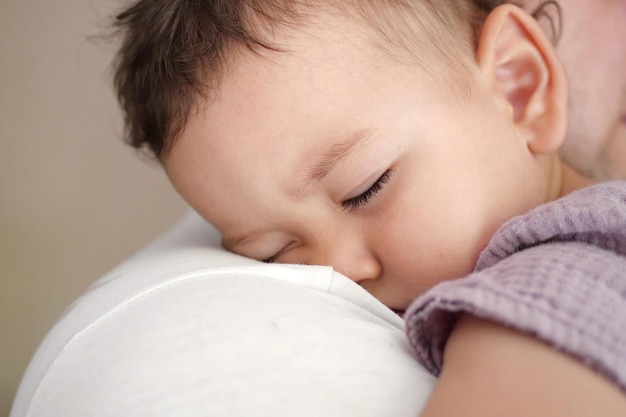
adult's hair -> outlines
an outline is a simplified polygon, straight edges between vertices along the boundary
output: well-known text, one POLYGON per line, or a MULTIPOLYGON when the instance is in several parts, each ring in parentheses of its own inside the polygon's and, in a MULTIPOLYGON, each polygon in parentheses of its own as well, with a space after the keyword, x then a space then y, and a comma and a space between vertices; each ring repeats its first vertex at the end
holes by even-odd
MULTIPOLYGON (((114 62, 114 84, 124 115, 126 140, 132 146, 146 150, 158 159, 162 159, 173 146, 201 98, 210 98, 224 73, 234 48, 241 47, 253 51, 280 49, 269 41, 268 35, 280 30, 299 27, 311 16, 332 8, 358 18, 381 34, 377 45, 392 58, 399 48, 392 51, 389 44, 399 45, 416 55, 416 63, 420 62, 420 48, 427 54, 433 52, 449 62, 459 58, 461 48, 451 47, 456 44, 473 47, 485 17, 498 5, 511 2, 496 0, 212 0, 138 0, 116 16, 114 24, 122 43, 114 62)), ((556 2, 545 2, 535 13, 536 17, 545 13, 547 7, 556 2)))

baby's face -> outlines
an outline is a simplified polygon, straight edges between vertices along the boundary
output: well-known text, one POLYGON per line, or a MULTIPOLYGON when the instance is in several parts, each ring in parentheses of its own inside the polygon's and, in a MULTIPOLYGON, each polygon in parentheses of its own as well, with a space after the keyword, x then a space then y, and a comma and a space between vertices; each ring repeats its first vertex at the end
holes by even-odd
MULTIPOLYGON (((327 30, 299 32, 280 45, 290 52, 267 52, 264 58, 243 53, 223 80, 218 96, 192 117, 184 133, 164 163, 171 180, 183 197, 205 218, 221 230, 226 248, 254 259, 285 263, 329 265, 360 284, 391 308, 402 309, 419 294, 439 282, 468 274, 491 235, 504 221, 542 202, 547 192, 535 161, 512 123, 509 104, 494 94, 477 69, 467 77, 473 91, 468 99, 443 86, 445 77, 431 76, 418 67, 392 62, 359 35, 363 30, 345 21, 329 23, 327 30)), ((441 74, 445 69, 434 61, 431 73, 441 74)))
POLYGON ((600 178, 626 178, 626 0, 565 0, 563 2, 564 33, 557 46, 557 50, 565 68, 570 81, 570 114, 567 139, 563 149, 564 156, 572 165, 587 173, 600 178))

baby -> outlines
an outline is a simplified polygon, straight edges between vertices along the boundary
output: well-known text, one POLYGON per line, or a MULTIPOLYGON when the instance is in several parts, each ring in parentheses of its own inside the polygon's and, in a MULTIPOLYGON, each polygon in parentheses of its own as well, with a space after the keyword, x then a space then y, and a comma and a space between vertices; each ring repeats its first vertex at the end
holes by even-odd
MULTIPOLYGON (((504 411, 492 405, 521 389, 551 412, 563 412, 558 392, 595 394, 575 395, 570 406, 578 413, 590 402, 608 409, 593 408, 598 416, 625 409, 626 399, 618 389, 579 364, 532 339, 481 319, 455 314, 464 311, 532 333, 558 347, 567 348, 567 340, 555 340, 520 319, 505 320, 496 308, 445 295, 453 294, 469 279, 477 289, 497 275, 506 283, 506 265, 533 258, 522 265, 567 269, 554 282, 577 270, 580 256, 599 256, 607 270, 592 277, 596 281, 626 269, 626 223, 606 224, 594 217, 591 231, 575 228, 588 220, 566 217, 562 229, 558 222, 581 202, 607 201, 618 222, 626 218, 626 183, 592 187, 573 194, 564 204, 560 198, 592 184, 561 161, 558 154, 566 133, 567 82, 552 45, 535 20, 517 7, 487 1, 381 0, 346 0, 334 2, 282 0, 187 2, 189 1, 140 1, 118 17, 126 37, 117 62, 116 83, 133 145, 147 147, 158 157, 179 193, 205 218, 221 231, 226 249, 266 262, 330 265, 365 288, 393 310, 408 310, 409 335, 423 364, 437 374, 445 361, 441 380, 425 415, 434 415, 467 405, 482 413, 481 391, 493 410, 504 411), (544 245, 568 257, 562 264, 543 263, 529 247, 544 245), (511 372, 512 357, 525 359, 549 375, 539 383, 533 366, 511 372), (538 206, 546 209, 507 228, 502 225, 538 206)), ((612 370, 605 352, 571 351, 624 389, 626 369, 612 370)), ((574 277, 584 283, 592 281, 585 269, 574 277)), ((604 296, 610 299, 625 287, 623 283, 604 296)), ((528 281, 543 272, 530 270, 528 281)))

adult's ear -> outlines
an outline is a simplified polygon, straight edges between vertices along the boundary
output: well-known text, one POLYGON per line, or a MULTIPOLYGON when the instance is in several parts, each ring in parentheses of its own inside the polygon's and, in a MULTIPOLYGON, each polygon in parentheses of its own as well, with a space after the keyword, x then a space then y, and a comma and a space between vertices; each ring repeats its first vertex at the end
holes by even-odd
POLYGON ((531 151, 536 154, 545 154, 557 151, 565 137, 567 120, 567 84, 565 75, 552 44, 533 17, 514 5, 507 4, 498 7, 491 12, 484 23, 476 52, 477 63, 496 93, 502 95, 505 101, 510 107, 512 119, 531 151))

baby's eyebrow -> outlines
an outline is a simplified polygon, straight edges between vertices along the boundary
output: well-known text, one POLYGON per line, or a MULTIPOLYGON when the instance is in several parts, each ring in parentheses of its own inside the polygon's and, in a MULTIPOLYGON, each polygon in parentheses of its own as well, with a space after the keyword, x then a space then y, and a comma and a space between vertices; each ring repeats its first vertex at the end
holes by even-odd
POLYGON ((368 129, 361 129, 351 134, 345 139, 333 144, 329 149, 324 152, 320 158, 315 158, 308 166, 304 168, 304 174, 295 190, 296 197, 302 197, 310 187, 313 182, 322 180, 326 176, 344 159, 357 147, 362 144, 367 138, 371 136, 371 131, 368 129))

